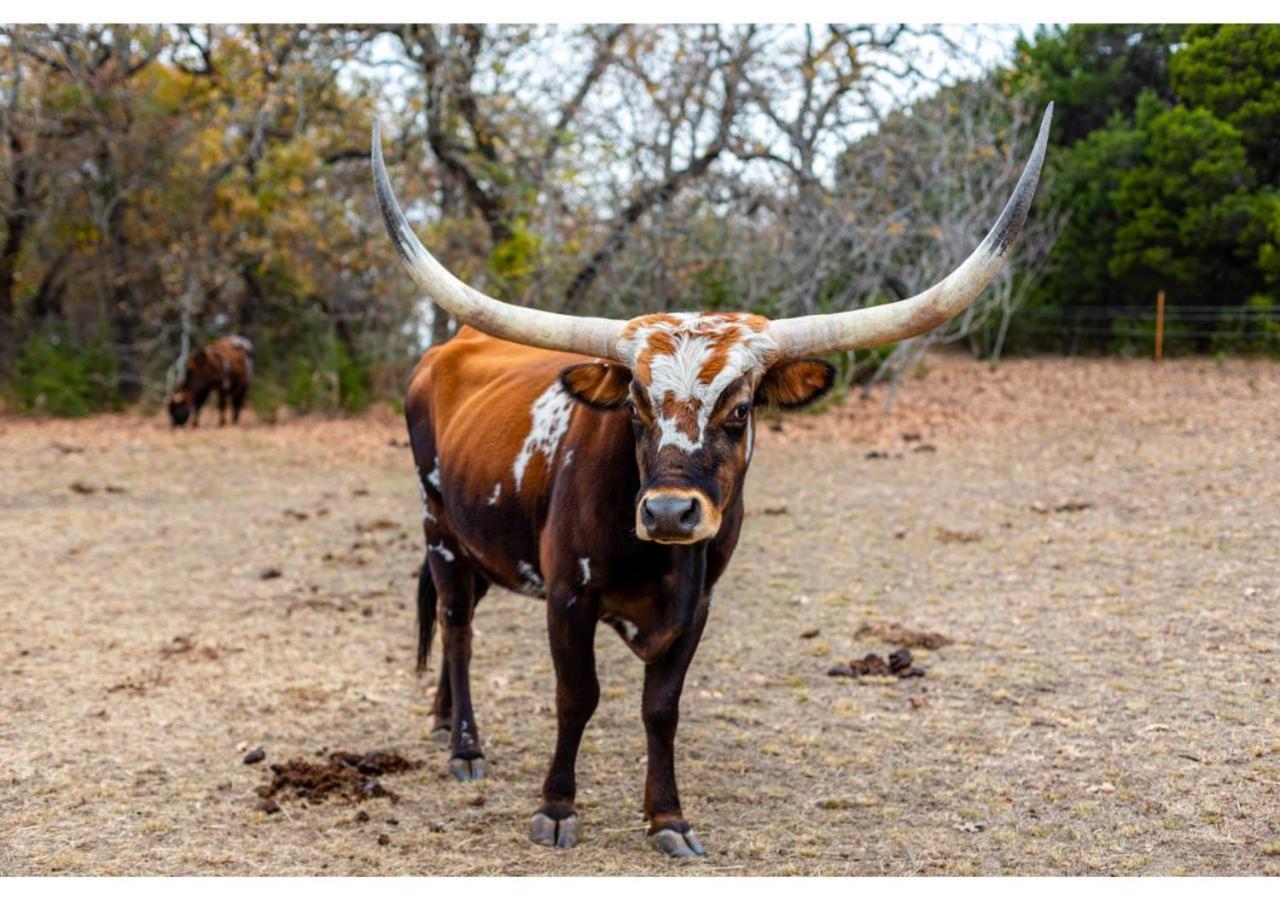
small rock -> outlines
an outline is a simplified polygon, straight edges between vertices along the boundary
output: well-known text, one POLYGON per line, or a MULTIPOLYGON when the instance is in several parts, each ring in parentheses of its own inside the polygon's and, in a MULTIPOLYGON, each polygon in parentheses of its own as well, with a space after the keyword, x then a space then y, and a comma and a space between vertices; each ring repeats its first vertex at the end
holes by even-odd
POLYGON ((766 507, 762 510, 765 515, 773 516, 786 515, 788 512, 788 507, 785 505, 778 505, 780 506, 766 507))
POLYGON ((282 576, 282 570, 276 567, 265 567, 259 571, 259 578, 262 580, 268 580, 278 578, 282 576))
POLYGON ((396 826, 399 824, 399 820, 394 817, 389 817, 385 820, 388 825, 396 826))
POLYGON ((1086 510, 1092 508, 1093 504, 1087 501, 1069 500, 1058 504, 1054 508, 1054 512, 1074 512, 1086 510))
POLYGON ((442 821, 436 821, 429 826, 431 831, 437 833, 443 833, 446 829, 446 824, 442 821))
POLYGON ((354 818, 356 822, 361 823, 367 822, 370 820, 370 816, 368 812, 364 810, 359 810, 356 814, 354 818))
POLYGON ((387 846, 392 842, 388 834, 382 833, 378 835, 377 842, 380 846, 387 846))
POLYGON ((83 481, 76 481, 71 483, 69 487, 73 492, 81 494, 91 494, 95 493, 97 489, 93 486, 83 481))
POLYGON ((248 752, 243 758, 242 763, 248 765, 252 765, 260 762, 264 760, 266 755, 264 748, 260 746, 248 752))
POLYGON ((273 800, 269 798, 262 799, 258 805, 258 809, 268 814, 280 813, 280 806, 273 800))
POLYGON ((812 628, 801 633, 800 638, 808 640, 817 637, 821 633, 819 628, 812 628))

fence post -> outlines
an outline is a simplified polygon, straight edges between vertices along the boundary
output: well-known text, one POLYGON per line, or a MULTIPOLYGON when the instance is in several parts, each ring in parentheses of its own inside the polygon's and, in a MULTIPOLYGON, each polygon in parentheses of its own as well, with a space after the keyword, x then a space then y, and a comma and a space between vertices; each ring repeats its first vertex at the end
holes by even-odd
POLYGON ((1157 363, 1162 359, 1162 353, 1163 333, 1165 306, 1165 292, 1162 288, 1157 295, 1157 306, 1155 339, 1154 358, 1157 363))

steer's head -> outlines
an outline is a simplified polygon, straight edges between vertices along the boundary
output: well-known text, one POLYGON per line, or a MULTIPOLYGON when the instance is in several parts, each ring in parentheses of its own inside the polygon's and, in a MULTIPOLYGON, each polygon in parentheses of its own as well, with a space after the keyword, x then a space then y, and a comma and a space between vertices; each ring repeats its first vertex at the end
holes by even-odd
POLYGON ((169 397, 167 404, 172 426, 176 428, 185 425, 191 413, 192 403, 190 393, 185 390, 179 390, 169 397))
POLYGON ((754 412, 758 406, 796 407, 812 401, 830 389, 835 369, 823 360, 781 360, 767 320, 760 316, 735 313, 702 314, 659 314, 639 317, 626 324, 618 344, 619 361, 598 360, 571 366, 561 374, 562 385, 573 398, 599 409, 627 408, 634 431, 641 488, 636 507, 636 533, 640 538, 665 543, 692 543, 716 536, 724 511, 738 490, 750 460, 754 438, 754 412))
POLYGON ((578 353, 596 359, 566 368, 561 377, 565 390, 580 401, 607 409, 630 405, 642 488, 637 500, 636 533, 642 538, 670 543, 688 543, 707 539, 718 533, 723 511, 738 488, 751 456, 754 410, 758 405, 799 406, 821 395, 832 384, 832 367, 813 356, 882 345, 923 334, 964 310, 985 288, 1000 270, 1026 218, 1043 162, 1053 104, 1049 104, 1032 155, 999 218, 982 243, 960 266, 932 287, 906 300, 842 312, 771 321, 744 313, 656 314, 625 321, 565 315, 507 304, 479 292, 456 279, 421 245, 405 218, 387 178, 375 119, 372 156, 376 192, 389 236, 416 281, 438 305, 457 319, 493 336, 532 346, 578 353))

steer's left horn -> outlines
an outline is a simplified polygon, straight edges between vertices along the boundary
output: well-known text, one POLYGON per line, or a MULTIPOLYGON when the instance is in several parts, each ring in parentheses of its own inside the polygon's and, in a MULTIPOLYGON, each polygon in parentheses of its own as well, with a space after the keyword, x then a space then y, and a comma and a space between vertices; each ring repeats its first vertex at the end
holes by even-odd
POLYGON ((1026 166, 997 222, 976 250, 951 274, 924 292, 902 301, 838 313, 808 316, 774 321, 769 328, 783 358, 794 358, 837 351, 867 348, 918 336, 948 321, 971 304, 999 272, 1023 226, 1038 183, 1046 148, 1053 108, 1050 102, 1044 114, 1035 146, 1026 166))
POLYGON ((372 164, 376 193, 386 228, 402 260, 415 280, 437 305, 457 319, 495 337, 531 346, 617 360, 617 341, 625 323, 605 318, 571 316, 512 305, 488 296, 463 283, 442 266, 421 244, 404 216, 389 181, 382 156, 378 120, 374 118, 372 128, 372 164))

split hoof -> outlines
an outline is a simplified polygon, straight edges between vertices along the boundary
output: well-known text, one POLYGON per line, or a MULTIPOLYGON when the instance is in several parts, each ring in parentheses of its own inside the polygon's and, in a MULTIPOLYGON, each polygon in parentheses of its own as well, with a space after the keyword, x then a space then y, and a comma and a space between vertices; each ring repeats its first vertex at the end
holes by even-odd
POLYGON ((579 836, 579 820, 575 813, 565 818, 557 820, 539 811, 532 818, 530 833, 531 841, 538 844, 559 849, 569 849, 577 843, 579 836))
POLYGON ((434 727, 429 733, 427 740, 443 744, 449 744, 451 737, 451 729, 449 725, 445 724, 434 727))
POLYGON ((693 858, 705 855, 705 850, 691 829, 683 834, 670 828, 664 828, 648 836, 647 840, 651 846, 672 858, 693 858))
POLYGON ((454 757, 449 760, 448 770, 455 780, 462 782, 484 780, 486 776, 484 757, 469 759, 454 757))

